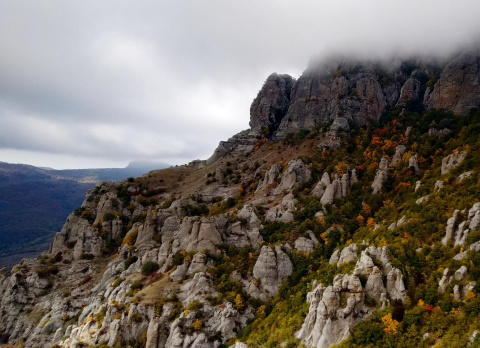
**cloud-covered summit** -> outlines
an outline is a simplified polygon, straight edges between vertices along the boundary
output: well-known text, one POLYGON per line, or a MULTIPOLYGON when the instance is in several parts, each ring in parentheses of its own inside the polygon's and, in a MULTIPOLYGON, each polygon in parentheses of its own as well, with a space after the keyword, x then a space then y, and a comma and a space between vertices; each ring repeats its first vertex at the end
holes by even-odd
POLYGON ((183 163, 196 158, 207 158, 220 140, 248 127, 250 103, 270 72, 289 73, 297 77, 312 56, 319 57, 335 52, 373 58, 415 54, 444 56, 475 41, 480 35, 480 4, 476 1, 334 1, 244 1, 240 3, 206 0, 181 2, 153 1, 115 1, 49 2, 13 1, 0 3, 0 160, 61 168, 124 165, 133 159, 183 163))

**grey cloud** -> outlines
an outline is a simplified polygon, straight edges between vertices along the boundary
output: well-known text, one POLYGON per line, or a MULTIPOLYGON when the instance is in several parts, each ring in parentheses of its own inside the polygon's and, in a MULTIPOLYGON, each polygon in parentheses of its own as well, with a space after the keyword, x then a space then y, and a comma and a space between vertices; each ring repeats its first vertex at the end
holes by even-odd
MULTIPOLYGON (((149 1, 135 2, 123 0, 68 2, 57 0, 42 2, 16 0, 0 3, 0 149, 15 149, 85 158, 125 161, 148 158, 173 163, 179 163, 206 156, 212 152, 219 140, 225 139, 248 126, 250 104, 266 77, 272 72, 289 73, 297 77, 306 67, 311 57, 324 57, 335 52, 366 57, 383 58, 415 54, 445 56, 457 49, 476 42, 480 33, 480 3, 476 1, 321 1, 308 0, 297 2, 283 0, 253 1, 149 1)), ((17 162, 28 162, 28 156, 23 155, 17 162)))

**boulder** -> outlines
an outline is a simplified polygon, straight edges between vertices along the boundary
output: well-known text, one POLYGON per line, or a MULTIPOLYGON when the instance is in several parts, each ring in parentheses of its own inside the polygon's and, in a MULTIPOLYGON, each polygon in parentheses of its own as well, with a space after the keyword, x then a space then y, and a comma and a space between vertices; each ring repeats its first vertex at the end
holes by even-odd
POLYGON ((253 269, 253 276, 260 281, 259 289, 268 297, 266 298, 275 296, 283 280, 292 274, 293 270, 293 264, 287 256, 278 245, 274 249, 268 246, 263 246, 253 269))
POLYGON ((405 145, 398 145, 396 148, 394 156, 392 158, 392 162, 391 160, 392 165, 396 165, 402 158, 403 154, 405 153, 406 149, 405 145))
POLYGON ((261 191, 265 189, 276 182, 276 180, 280 175, 280 171, 277 165, 275 163, 265 174, 264 178, 260 182, 255 192, 256 193, 261 191))
POLYGON ((441 168, 441 174, 447 174, 449 171, 457 166, 462 163, 466 156, 466 151, 457 151, 443 158, 441 168))
POLYGON ((314 249, 314 242, 310 239, 308 239, 304 237, 299 237, 295 242, 295 249, 299 250, 305 253, 311 253, 314 249))
POLYGON ((373 190, 372 194, 376 194, 380 192, 382 189, 384 183, 387 179, 388 177, 387 172, 388 166, 388 162, 387 158, 383 157, 382 157, 381 161, 373 182, 371 186, 373 190))
POLYGON ((313 197, 320 198, 322 197, 325 192, 326 188, 331 184, 330 175, 326 172, 325 172, 322 177, 320 181, 318 182, 314 188, 311 193, 313 197))
POLYGON ((274 190, 274 194, 279 194, 285 191, 291 191, 303 183, 311 179, 311 172, 301 159, 297 159, 289 162, 286 170, 282 175, 281 181, 278 187, 274 190))
POLYGON ((466 267, 467 266, 462 266, 455 272, 454 276, 456 280, 461 282, 462 281, 466 279, 468 275, 468 271, 466 267))

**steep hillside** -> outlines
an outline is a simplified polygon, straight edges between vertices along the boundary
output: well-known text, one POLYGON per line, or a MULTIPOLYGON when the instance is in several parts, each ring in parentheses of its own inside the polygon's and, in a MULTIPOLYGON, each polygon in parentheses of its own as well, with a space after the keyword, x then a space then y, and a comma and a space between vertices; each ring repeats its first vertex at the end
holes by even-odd
POLYGON ((239 347, 459 347, 480 345, 480 257, 480 104, 478 55, 461 54, 442 67, 413 60, 387 69, 381 63, 332 61, 308 69, 296 82, 286 75, 271 75, 252 104, 250 128, 219 144, 211 158, 183 166, 156 171, 132 180, 98 184, 88 192, 84 203, 70 215, 48 251, 36 259, 24 260, 0 280, 0 328, 4 341, 32 347, 239 347))
POLYGON ((23 258, 36 256, 48 248, 51 243, 56 232, 60 230, 66 218, 70 212, 79 206, 85 197, 85 192, 94 186, 96 182, 105 181, 120 180, 141 175, 153 169, 166 167, 166 165, 151 163, 133 163, 125 168, 97 169, 55 170, 25 165, 0 162, 0 267, 16 264, 23 258))

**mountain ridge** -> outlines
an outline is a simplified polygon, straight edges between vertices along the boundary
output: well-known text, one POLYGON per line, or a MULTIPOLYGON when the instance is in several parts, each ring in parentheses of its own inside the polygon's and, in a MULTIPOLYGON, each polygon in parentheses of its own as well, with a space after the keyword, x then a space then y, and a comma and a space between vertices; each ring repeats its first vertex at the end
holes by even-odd
POLYGON ((285 75, 270 75, 251 106, 251 129, 240 132, 219 145, 210 159, 149 173, 133 180, 97 184, 68 218, 49 250, 36 259, 24 260, 12 269, 12 274, 0 277, 0 329, 6 341, 33 346, 77 347, 81 346, 178 347, 351 347, 374 346, 417 347, 423 344, 450 347, 479 345, 480 237, 480 138, 480 104, 478 56, 459 55, 437 73, 414 65, 384 79, 368 64, 357 71, 341 63, 332 70, 303 76, 295 82, 285 75))

